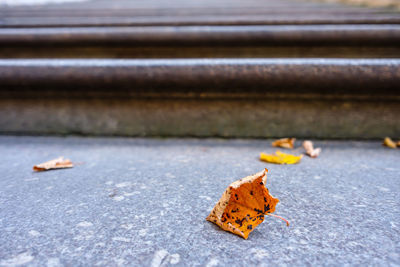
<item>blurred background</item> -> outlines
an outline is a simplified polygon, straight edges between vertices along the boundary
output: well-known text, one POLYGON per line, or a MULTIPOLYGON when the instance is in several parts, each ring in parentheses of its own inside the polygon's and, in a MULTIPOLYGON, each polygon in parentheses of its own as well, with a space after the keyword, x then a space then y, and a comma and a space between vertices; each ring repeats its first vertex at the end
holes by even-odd
MULTIPOLYGON (((357 5, 378 6, 383 7, 381 6, 392 7, 399 7, 400 4, 398 0, 319 0, 324 2, 333 3, 341 3, 357 5)), ((91 1, 89 0, 1 0, 0 2, 1 4, 12 5, 36 5, 56 3, 74 2, 91 1)))
POLYGON ((1 0, 0 24, 0 133, 5 134, 139 136, 256 137, 279 137, 379 139, 387 135, 400 136, 400 111, 398 87, 400 83, 400 25, 399 0, 334 0, 318 1, 296 0, 266 0, 172 1, 104 0, 83 1, 73 0, 1 0))

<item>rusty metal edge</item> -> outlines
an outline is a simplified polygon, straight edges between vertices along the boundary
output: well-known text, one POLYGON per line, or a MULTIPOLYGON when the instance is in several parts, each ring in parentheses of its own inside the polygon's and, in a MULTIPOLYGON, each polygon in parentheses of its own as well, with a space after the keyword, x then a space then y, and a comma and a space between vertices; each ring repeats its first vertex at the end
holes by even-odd
POLYGON ((400 59, 323 59, 319 58, 305 59, 268 59, 264 58, 252 59, 215 59, 61 59, 0 59, 0 89, 3 93, 16 94, 31 90, 38 93, 48 91, 83 92, 95 92, 121 95, 142 94, 208 94, 212 93, 227 94, 258 94, 290 92, 298 93, 361 94, 373 94, 378 95, 387 94, 398 95, 400 80, 400 59))
POLYGON ((82 46, 87 45, 127 45, 131 46, 146 45, 223 45, 235 46, 242 45, 305 45, 311 44, 332 45, 342 44, 347 45, 391 45, 400 44, 400 25, 395 24, 371 25, 360 25, 352 24, 350 25, 250 25, 228 26, 175 26, 119 27, 89 27, 67 28, 63 27, 49 28, 0 28, 0 46, 14 45, 21 46, 66 45, 82 46))
POLYGON ((18 18, 0 18, 0 28, 15 28, 68 27, 96 27, 119 26, 212 26, 235 25, 304 25, 325 24, 325 25, 336 24, 400 24, 400 16, 396 13, 392 14, 387 14, 379 16, 370 16, 370 14, 365 14, 365 16, 340 18, 336 17, 326 18, 322 17, 314 18, 274 18, 266 19, 265 16, 255 17, 246 17, 242 18, 237 16, 224 18, 198 18, 194 19, 188 18, 178 20, 174 17, 159 18, 151 20, 147 18, 111 18, 99 20, 95 18, 81 18, 80 20, 55 18, 46 20, 29 18, 25 20, 18 18))

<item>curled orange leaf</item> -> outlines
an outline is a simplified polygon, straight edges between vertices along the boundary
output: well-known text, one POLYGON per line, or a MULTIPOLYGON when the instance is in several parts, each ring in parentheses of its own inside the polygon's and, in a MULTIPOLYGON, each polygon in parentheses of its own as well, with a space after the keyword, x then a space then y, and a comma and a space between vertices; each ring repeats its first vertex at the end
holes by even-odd
MULTIPOLYGON (((235 234, 247 239, 251 231, 253 231, 258 225, 262 223, 264 219, 264 215, 269 215, 275 211, 275 207, 279 200, 270 195, 268 189, 265 187, 268 169, 265 170, 254 175, 246 177, 232 183, 225 191, 220 199, 206 219, 216 224, 224 230, 235 234)), ((274 216, 283 219, 288 225, 288 221, 278 216, 274 216)))

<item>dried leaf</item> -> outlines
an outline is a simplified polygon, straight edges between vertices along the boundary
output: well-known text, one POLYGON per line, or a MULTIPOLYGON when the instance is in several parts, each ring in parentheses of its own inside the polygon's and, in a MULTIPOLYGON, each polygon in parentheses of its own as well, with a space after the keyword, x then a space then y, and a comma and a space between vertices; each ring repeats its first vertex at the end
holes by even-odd
POLYGON ((318 148, 314 149, 313 147, 313 143, 310 141, 307 140, 303 142, 303 146, 306 151, 306 154, 312 158, 314 158, 318 157, 321 151, 321 148, 318 148))
POLYGON ((68 168, 72 168, 73 166, 72 162, 68 159, 64 159, 63 157, 59 157, 59 158, 54 159, 34 166, 33 169, 35 171, 45 171, 53 169, 68 168))
MULTIPOLYGON (((270 195, 268 189, 265 187, 268 169, 265 170, 254 175, 246 177, 232 183, 225 191, 220 199, 206 219, 220 226, 223 230, 228 231, 247 239, 250 232, 256 228, 264 219, 264 215, 268 215, 275 211, 275 207, 279 200, 270 195)), ((275 215, 275 217, 280 217, 275 215)))
POLYGON ((396 147, 400 147, 400 141, 397 141, 396 145, 398 146, 396 147))
POLYGON ((269 154, 261 153, 260 156, 260 160, 271 163, 278 164, 294 164, 298 163, 302 159, 303 155, 296 156, 294 155, 283 153, 278 150, 275 152, 275 156, 274 154, 269 154))
POLYGON ((387 137, 385 139, 384 137, 383 145, 391 148, 396 148, 397 146, 396 144, 391 138, 387 137))
POLYGON ((272 141, 272 146, 275 147, 280 147, 284 148, 293 149, 294 147, 294 143, 296 139, 297 138, 282 138, 284 139, 279 139, 273 142, 272 141))

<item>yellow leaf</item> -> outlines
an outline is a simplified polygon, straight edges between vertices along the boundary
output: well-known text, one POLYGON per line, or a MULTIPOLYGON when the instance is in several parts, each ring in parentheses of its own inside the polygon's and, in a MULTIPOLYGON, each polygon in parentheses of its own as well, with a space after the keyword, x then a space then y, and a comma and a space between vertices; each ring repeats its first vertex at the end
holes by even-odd
POLYGON ((383 145, 391 148, 396 148, 397 146, 396 144, 391 138, 387 137, 385 139, 384 137, 383 145))
POLYGON ((297 156, 289 154, 283 153, 278 150, 278 151, 275 152, 275 156, 274 154, 269 154, 261 153, 260 156, 260 160, 271 163, 278 164, 295 164, 299 162, 303 156, 304 155, 297 156))

